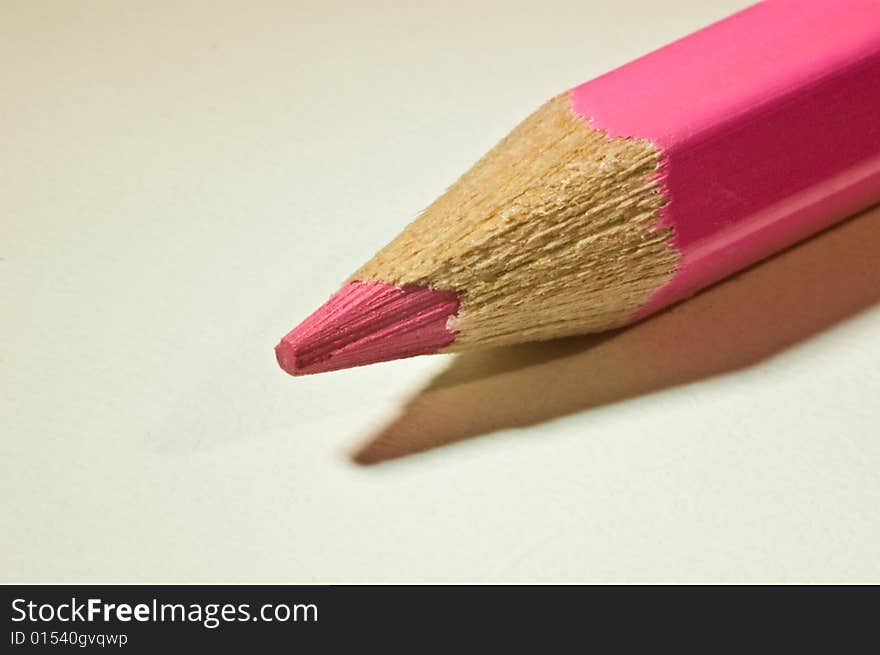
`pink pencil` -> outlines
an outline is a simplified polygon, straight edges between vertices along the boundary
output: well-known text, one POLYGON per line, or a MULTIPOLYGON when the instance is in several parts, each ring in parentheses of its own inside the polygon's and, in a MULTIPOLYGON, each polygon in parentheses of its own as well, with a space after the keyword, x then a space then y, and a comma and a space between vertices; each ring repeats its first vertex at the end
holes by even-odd
POLYGON ((767 0, 554 98, 526 119, 354 275, 323 306, 283 338, 275 349, 280 366, 295 376, 422 354, 463 350, 605 330, 637 321, 880 200, 880 0, 767 0))

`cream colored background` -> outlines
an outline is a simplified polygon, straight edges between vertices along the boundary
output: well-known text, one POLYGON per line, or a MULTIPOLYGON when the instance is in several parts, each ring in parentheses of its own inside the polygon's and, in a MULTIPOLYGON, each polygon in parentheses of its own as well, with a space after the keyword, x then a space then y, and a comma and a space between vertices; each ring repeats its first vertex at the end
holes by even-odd
POLYGON ((337 3, 259 2, 4 2, 0 6, 0 304, 0 449, 0 575, 3 581, 431 582, 880 581, 880 210, 868 214, 636 328, 604 339, 585 338, 470 356, 422 358, 303 379, 288 378, 276 367, 271 349, 279 337, 327 297, 343 279, 521 118, 548 97, 747 4, 735 1, 337 3))

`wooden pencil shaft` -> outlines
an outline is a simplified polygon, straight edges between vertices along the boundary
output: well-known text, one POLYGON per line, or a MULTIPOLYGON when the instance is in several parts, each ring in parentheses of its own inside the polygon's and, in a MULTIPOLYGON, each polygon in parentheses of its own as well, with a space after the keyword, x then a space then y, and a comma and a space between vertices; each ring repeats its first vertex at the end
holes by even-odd
POLYGON ((283 368, 296 374, 430 352, 478 348, 606 330, 639 320, 880 200, 880 0, 767 0, 554 98, 527 118, 349 279, 346 286, 278 346, 283 368), (394 310, 375 307, 380 298, 394 310))

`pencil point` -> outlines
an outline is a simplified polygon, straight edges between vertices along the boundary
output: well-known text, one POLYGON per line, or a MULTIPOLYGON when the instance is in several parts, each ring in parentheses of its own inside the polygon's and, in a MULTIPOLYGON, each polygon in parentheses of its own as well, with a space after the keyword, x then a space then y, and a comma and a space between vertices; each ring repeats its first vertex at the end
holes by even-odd
POLYGON ((442 291, 414 285, 401 287, 374 281, 350 282, 298 326, 283 337, 275 349, 278 364, 291 375, 303 375, 340 369, 435 352, 455 340, 456 334, 446 328, 448 318, 458 312, 459 294, 453 291, 442 291))

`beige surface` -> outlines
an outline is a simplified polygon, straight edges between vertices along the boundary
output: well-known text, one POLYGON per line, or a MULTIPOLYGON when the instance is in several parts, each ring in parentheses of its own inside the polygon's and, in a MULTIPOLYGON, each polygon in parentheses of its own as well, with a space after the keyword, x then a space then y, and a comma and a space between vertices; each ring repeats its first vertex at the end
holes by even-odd
POLYGON ((424 358, 309 378, 289 379, 276 368, 271 349, 276 340, 489 147, 545 98, 739 7, 743 2, 432 3, 434 7, 353 3, 7 2, 0 4, 1 151, 0 340, 0 577, 5 581, 880 581, 880 405, 880 210, 867 214, 662 316, 620 334, 467 356, 424 358))

